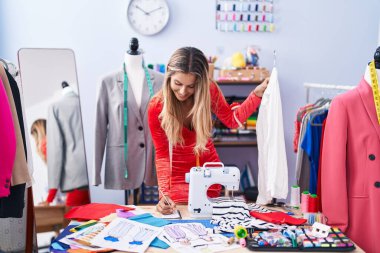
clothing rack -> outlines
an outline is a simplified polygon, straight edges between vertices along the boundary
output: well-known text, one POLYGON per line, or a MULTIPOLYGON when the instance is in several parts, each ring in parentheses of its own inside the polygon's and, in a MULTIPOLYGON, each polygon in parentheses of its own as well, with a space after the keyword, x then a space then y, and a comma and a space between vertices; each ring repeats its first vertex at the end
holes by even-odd
POLYGON ((309 103, 310 93, 310 89, 325 89, 342 90, 350 90, 354 88, 355 88, 355 86, 347 85, 346 86, 342 85, 323 84, 318 83, 309 83, 307 82, 303 84, 306 89, 306 103, 309 103))

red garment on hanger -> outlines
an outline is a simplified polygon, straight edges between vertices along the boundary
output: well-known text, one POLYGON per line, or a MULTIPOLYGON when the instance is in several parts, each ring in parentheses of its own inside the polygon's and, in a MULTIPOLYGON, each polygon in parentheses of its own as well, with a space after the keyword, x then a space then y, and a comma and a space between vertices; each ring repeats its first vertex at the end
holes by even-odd
POLYGON ((98 220, 112 213, 116 213, 116 209, 123 209, 126 211, 134 210, 134 208, 124 206, 115 204, 94 203, 90 203, 90 204, 80 206, 72 208, 69 212, 68 212, 63 216, 67 219, 86 220, 98 220))
POLYGON ((272 223, 277 224, 302 225, 307 221, 306 219, 298 218, 293 217, 283 212, 279 212, 261 213, 253 211, 250 211, 250 215, 255 218, 272 223))

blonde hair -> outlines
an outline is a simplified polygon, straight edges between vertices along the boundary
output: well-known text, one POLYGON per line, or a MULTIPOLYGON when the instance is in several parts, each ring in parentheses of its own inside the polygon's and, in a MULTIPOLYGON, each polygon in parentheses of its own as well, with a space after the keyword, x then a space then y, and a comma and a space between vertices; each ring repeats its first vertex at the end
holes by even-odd
POLYGON ((211 136, 212 126, 210 88, 210 84, 208 76, 208 63, 204 54, 198 49, 191 47, 183 47, 175 51, 171 57, 167 66, 167 71, 165 75, 165 79, 162 90, 163 109, 159 116, 161 121, 161 125, 165 132, 169 142, 174 146, 178 144, 182 145, 184 142, 182 135, 182 129, 185 118, 191 116, 192 120, 191 126, 196 133, 196 143, 194 149, 194 154, 199 154, 203 151, 207 150, 206 145, 211 136), (170 85, 172 76, 177 72, 193 74, 196 78, 195 82, 193 98, 193 106, 188 115, 182 115, 181 108, 181 103, 176 97, 170 85))
POLYGON ((37 150, 38 153, 45 162, 47 161, 46 154, 45 155, 41 149, 41 143, 43 139, 46 139, 46 120, 44 119, 36 119, 38 120, 34 121, 31 127, 31 133, 35 141, 37 150))

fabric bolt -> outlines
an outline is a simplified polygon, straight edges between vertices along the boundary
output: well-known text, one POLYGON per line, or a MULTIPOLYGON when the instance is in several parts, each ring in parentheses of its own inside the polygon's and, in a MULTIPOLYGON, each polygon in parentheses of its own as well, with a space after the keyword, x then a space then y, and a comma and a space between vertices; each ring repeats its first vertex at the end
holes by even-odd
POLYGON ((129 207, 113 204, 94 203, 90 203, 90 204, 80 206, 72 208, 69 212, 66 213, 64 217, 67 219, 88 220, 98 220, 112 213, 116 213, 116 209, 123 209, 126 211, 134 210, 134 208, 133 207, 129 207))
POLYGON ((10 192, 10 184, 12 173, 13 166, 16 154, 16 138, 14 125, 10 105, 8 101, 8 98, 6 93, 1 78, 0 81, 0 122, 1 120, 0 129, 0 140, 1 138, 0 148, 0 199, 9 196, 10 192))
POLYGON ((311 118, 314 122, 308 122, 304 138, 302 142, 301 146, 307 154, 309 158, 310 164, 309 192, 312 194, 317 194, 317 188, 318 172, 319 164, 320 146, 322 130, 322 122, 327 118, 328 110, 324 110, 321 115, 320 112, 313 112, 319 114, 315 116, 311 112, 311 118))
POLYGON ((214 230, 222 232, 233 232, 236 225, 241 225, 247 228, 273 229, 282 228, 283 226, 278 225, 254 218, 250 215, 250 211, 255 211, 263 213, 267 213, 271 211, 259 205, 255 204, 251 204, 247 205, 245 202, 233 200, 221 201, 217 203, 213 203, 213 213, 211 221, 211 224, 215 225, 214 230))
MULTIPOLYGON (((107 189, 114 189, 118 190, 133 189, 140 187, 143 182, 149 186, 157 185, 157 178, 153 158, 153 145, 148 126, 148 118, 146 113, 150 97, 149 89, 147 84, 147 80, 144 79, 141 104, 140 108, 138 107, 131 85, 128 86, 128 95, 127 99, 128 107, 128 127, 127 131, 128 141, 128 157, 126 162, 124 158, 124 102, 123 83, 124 79, 123 70, 109 74, 102 78, 98 86, 95 122, 95 148, 94 165, 91 182, 96 186, 102 184, 101 175, 104 153, 105 153, 104 171, 105 169, 104 186, 107 189), (128 178, 125 178, 125 169, 128 168, 128 178)), ((164 76, 162 74, 152 70, 148 70, 152 82, 154 94, 160 89, 164 80, 164 76)))
POLYGON ((378 122, 371 86, 363 78, 357 87, 336 97, 332 102, 326 122, 322 154, 322 201, 323 213, 327 218, 328 225, 337 226, 366 252, 380 252, 380 245, 377 240, 380 236, 380 221, 379 217, 380 203, 380 126, 378 122))
POLYGON ((64 192, 88 186, 89 185, 87 173, 86 157, 85 152, 83 132, 79 98, 77 94, 73 92, 64 93, 57 101, 55 101, 48 107, 47 126, 47 153, 48 179, 49 189, 59 189, 64 192))
POLYGON ((0 75, 7 95, 11 110, 14 126, 16 137, 16 157, 14 161, 12 172, 11 184, 13 186, 26 183, 30 185, 31 181, 26 161, 23 141, 21 131, 16 108, 12 93, 7 76, 5 71, 1 66, 0 71, 0 75))
POLYGON ((286 199, 288 194, 288 171, 285 144, 282 109, 279 83, 277 69, 274 68, 271 74, 268 86, 263 95, 261 104, 257 120, 256 128, 258 152, 258 186, 259 194, 256 203, 261 204, 266 204, 271 203, 272 198, 282 199, 286 199))
MULTIPOLYGON (((185 144, 173 146, 172 151, 172 162, 170 167, 169 142, 160 122, 159 117, 163 107, 162 98, 161 94, 158 94, 150 101, 148 109, 149 125, 155 148, 156 167, 157 171, 158 184, 163 193, 169 196, 175 203, 188 203, 188 198, 189 184, 185 182, 185 175, 191 168, 196 166, 196 157, 193 150, 196 142, 196 132, 182 126, 182 136, 185 144)), ((237 128, 238 124, 234 116, 241 122, 244 122, 257 108, 260 103, 261 99, 252 92, 239 108, 232 111, 225 99, 219 87, 213 82, 210 83, 211 105, 212 111, 221 121, 225 125, 230 128, 237 128)), ((206 145, 206 150, 199 157, 199 161, 201 166, 206 162, 220 162, 220 160, 213 143, 211 137, 206 145)), ((219 196, 220 187, 209 188, 208 197, 215 197, 219 196)))

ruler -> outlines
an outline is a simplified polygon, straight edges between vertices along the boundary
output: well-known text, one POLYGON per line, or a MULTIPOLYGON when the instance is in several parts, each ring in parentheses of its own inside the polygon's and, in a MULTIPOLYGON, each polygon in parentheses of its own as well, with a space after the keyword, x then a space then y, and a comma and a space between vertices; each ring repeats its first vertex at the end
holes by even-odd
POLYGON ((376 72, 375 63, 376 62, 372 61, 369 66, 370 66, 370 73, 372 84, 372 88, 374 100, 378 122, 380 125, 380 98, 378 81, 378 77, 376 72))

